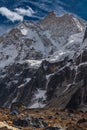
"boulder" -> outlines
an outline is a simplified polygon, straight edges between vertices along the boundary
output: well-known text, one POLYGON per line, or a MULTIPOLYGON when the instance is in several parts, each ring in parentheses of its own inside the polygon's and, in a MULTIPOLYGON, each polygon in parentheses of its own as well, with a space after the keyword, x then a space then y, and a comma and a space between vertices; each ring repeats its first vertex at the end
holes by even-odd
POLYGON ((15 126, 19 126, 24 127, 31 126, 35 128, 40 128, 49 126, 48 125, 48 123, 44 121, 44 120, 40 118, 28 117, 22 117, 24 118, 19 118, 14 120, 13 123, 15 126))
POLYGON ((28 120, 20 118, 16 119, 13 121, 13 123, 15 126, 28 127, 29 125, 28 120))

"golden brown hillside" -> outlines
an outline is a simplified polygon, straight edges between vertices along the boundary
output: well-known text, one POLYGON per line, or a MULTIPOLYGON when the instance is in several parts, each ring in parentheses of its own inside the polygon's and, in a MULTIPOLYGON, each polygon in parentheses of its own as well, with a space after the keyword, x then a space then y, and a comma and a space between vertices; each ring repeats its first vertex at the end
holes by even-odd
POLYGON ((60 111, 56 109, 47 109, 49 110, 43 109, 30 109, 22 110, 19 115, 14 115, 10 114, 10 113, 9 109, 0 109, 0 130, 21 130, 19 129, 24 130, 87 130, 87 112, 84 113, 84 112, 79 111, 65 110, 66 111, 62 110, 60 111))

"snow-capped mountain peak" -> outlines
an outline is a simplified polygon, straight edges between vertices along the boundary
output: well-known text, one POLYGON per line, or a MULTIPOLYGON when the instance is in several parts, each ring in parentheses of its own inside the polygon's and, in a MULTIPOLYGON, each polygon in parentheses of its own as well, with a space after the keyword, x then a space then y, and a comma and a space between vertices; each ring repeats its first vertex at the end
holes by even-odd
MULTIPOLYGON (((36 107, 53 106, 61 108, 65 108, 66 106, 70 107, 72 106, 71 102, 73 102, 72 97, 74 101, 73 95, 79 91, 80 87, 83 83, 83 78, 81 79, 81 83, 79 83, 78 79, 82 77, 79 77, 79 73, 82 73, 82 68, 84 73, 86 65, 86 47, 87 47, 86 43, 87 43, 85 22, 77 17, 70 14, 66 14, 59 17, 55 14, 56 13, 51 12, 42 20, 38 22, 34 22, 24 21, 21 23, 17 25, 9 31, 0 37, 0 83, 1 89, 0 93, 2 102, 1 101, 0 106, 4 106, 9 107, 14 101, 17 102, 22 102, 28 107, 36 107), (5 90, 8 93, 4 93, 5 90), (65 96, 67 95, 67 99, 65 96), (70 95, 69 93, 70 90, 70 95), (65 98, 63 99, 64 96, 65 98)), ((76 102, 76 103, 78 107, 78 103, 76 102)), ((77 95, 79 96, 79 92, 77 95)), ((85 96, 85 91, 84 94, 85 96)))
POLYGON ((4 67, 14 62, 19 62, 24 61, 29 59, 33 60, 47 58, 51 56, 54 52, 56 53, 60 51, 60 55, 62 54, 61 52, 68 46, 71 41, 70 40, 74 41, 75 37, 73 40, 73 35, 78 35, 78 33, 82 32, 83 28, 83 27, 82 23, 78 19, 73 16, 69 14, 66 14, 60 17, 58 17, 52 12, 53 13, 49 13, 47 17, 43 20, 37 23, 25 21, 23 23, 19 24, 12 29, 7 33, 0 37, 0 59, 1 65, 0 63, 1 68, 2 66, 4 67), (63 47, 66 46, 65 48, 63 47), (71 40, 70 38, 71 36, 71 40), (50 22, 47 22, 48 21, 50 22))

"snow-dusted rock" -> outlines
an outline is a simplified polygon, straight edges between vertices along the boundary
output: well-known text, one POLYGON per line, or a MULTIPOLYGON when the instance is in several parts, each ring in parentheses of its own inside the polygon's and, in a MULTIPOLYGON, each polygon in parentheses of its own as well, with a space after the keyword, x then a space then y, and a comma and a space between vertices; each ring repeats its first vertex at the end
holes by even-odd
POLYGON ((79 99, 85 108, 87 103, 86 98, 86 71, 87 67, 86 64, 87 60, 86 56, 87 50, 87 43, 85 27, 85 22, 82 20, 70 14, 66 14, 62 16, 58 17, 52 11, 42 20, 36 23, 32 22, 24 21, 16 26, 4 35, 0 37, 0 106, 9 107, 12 103, 17 102, 22 102, 26 107, 35 108, 47 106, 63 108, 70 107, 74 104, 76 108, 82 108, 79 99), (83 75, 82 79, 81 77, 82 73, 83 75), (84 38, 85 35, 85 40, 84 38))

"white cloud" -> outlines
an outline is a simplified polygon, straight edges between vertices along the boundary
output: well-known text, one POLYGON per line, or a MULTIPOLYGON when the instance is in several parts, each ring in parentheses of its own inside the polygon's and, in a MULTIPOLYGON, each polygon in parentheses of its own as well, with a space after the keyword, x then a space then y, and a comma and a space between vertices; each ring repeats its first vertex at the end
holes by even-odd
POLYGON ((12 11, 5 7, 0 7, 0 14, 4 16, 8 19, 13 22, 16 21, 23 21, 23 17, 26 16, 32 16, 34 13, 35 12, 31 9, 33 8, 27 7, 27 9, 21 8, 17 8, 13 10, 15 11, 12 11))
POLYGON ((15 10, 19 15, 26 16, 32 16, 33 13, 34 15, 34 10, 33 12, 32 8, 28 7, 28 9, 18 8, 15 9, 15 10))
POLYGON ((15 12, 10 10, 5 7, 1 7, 0 10, 0 14, 1 14, 13 22, 16 21, 23 21, 23 16, 20 15, 15 12))

